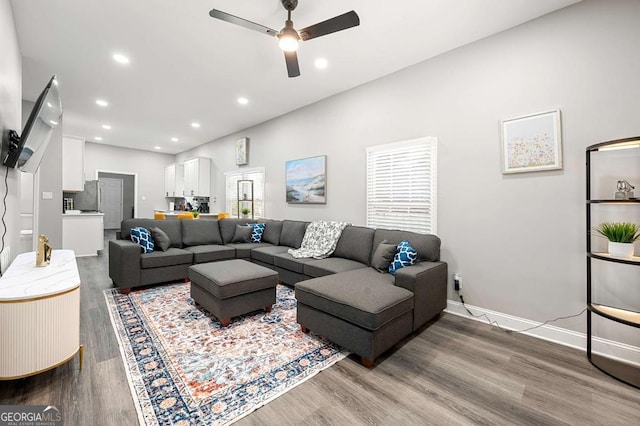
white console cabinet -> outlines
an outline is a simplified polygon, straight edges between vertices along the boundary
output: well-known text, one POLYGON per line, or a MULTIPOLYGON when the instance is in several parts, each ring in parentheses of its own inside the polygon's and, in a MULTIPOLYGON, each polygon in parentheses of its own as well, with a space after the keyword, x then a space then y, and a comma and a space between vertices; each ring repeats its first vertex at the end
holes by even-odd
POLYGON ((1 338, 0 380, 13 380, 37 374, 54 368, 74 358, 76 354, 80 354, 80 365, 82 369, 83 347, 80 343, 80 279, 73 251, 53 249, 50 266, 36 267, 36 252, 31 252, 18 255, 0 280, 0 334, 1 338))
POLYGON ((184 162, 184 196, 193 196, 210 197, 210 192, 211 173, 210 170, 210 158, 197 157, 184 162))

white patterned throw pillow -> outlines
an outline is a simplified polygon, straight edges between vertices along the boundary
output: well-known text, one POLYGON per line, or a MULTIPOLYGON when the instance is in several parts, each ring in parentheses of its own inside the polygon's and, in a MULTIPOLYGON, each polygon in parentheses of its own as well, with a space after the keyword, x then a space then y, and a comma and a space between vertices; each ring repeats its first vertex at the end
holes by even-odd
POLYGON ((266 223, 248 223, 245 225, 252 227, 251 242, 254 243, 260 243, 262 238, 263 233, 265 228, 266 223))
POLYGON ((154 248, 154 242, 150 231, 145 228, 141 227, 136 227, 131 229, 130 233, 132 241, 140 245, 143 249, 145 253, 149 253, 153 252, 154 248))

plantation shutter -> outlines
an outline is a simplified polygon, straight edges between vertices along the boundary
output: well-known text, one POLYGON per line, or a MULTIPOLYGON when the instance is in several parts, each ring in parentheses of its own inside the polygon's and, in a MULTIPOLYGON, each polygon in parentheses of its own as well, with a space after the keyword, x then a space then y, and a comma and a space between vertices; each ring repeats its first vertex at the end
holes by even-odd
POLYGON ((253 180, 254 196, 254 218, 265 218, 264 207, 264 168, 256 168, 246 170, 229 172, 225 173, 226 199, 226 212, 230 213, 232 217, 238 217, 238 211, 237 182, 240 180, 253 180))
POLYGON ((437 138, 428 137, 402 142, 371 147, 367 148, 367 226, 375 228, 397 229, 427 234, 436 234, 437 156, 437 138))

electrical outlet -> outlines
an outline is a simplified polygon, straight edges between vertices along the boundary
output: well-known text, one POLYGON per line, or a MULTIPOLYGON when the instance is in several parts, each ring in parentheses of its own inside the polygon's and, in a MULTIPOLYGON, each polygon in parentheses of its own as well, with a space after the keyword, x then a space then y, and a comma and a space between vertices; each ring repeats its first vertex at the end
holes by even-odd
POLYGON ((456 292, 460 292, 461 290, 461 275, 457 273, 456 272, 453 276, 454 282, 454 289, 456 292))
POLYGON ((4 248, 4 249, 0 254, 0 265, 1 269, 0 270, 3 275, 10 263, 11 255, 11 250, 10 246, 8 246, 4 248))

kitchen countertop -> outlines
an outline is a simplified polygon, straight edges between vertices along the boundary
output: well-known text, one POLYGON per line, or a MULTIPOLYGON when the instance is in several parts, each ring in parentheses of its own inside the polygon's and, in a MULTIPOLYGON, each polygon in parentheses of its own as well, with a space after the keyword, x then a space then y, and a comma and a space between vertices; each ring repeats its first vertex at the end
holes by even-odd
MULTIPOLYGON (((164 213, 166 215, 175 215, 187 213, 191 213, 188 211, 173 211, 159 210, 155 210, 155 212, 162 213, 164 213)), ((199 215, 206 216, 217 216, 217 213, 199 213, 199 215)))
POLYGON ((79 213, 64 213, 63 216, 64 217, 85 216, 104 216, 104 213, 100 212, 83 212, 79 213))

